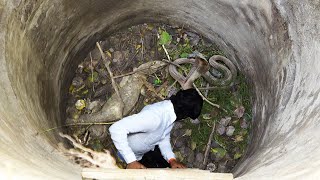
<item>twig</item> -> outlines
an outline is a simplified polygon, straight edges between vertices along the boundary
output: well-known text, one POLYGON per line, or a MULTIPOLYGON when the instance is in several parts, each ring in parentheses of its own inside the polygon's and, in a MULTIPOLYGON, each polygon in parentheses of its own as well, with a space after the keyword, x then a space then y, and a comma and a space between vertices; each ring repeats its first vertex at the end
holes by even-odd
POLYGON ((208 100, 200 91, 194 83, 193 84, 194 89, 195 88, 198 93, 203 99, 205 101, 211 105, 220 109, 226 112, 228 112, 226 110, 222 108, 217 104, 215 104, 208 100))
POLYGON ((212 140, 215 129, 215 122, 214 122, 211 133, 209 137, 205 152, 204 157, 203 163, 202 164, 202 168, 200 169, 205 169, 205 165, 206 166, 209 153, 209 152, 211 145, 212 140))
POLYGON ((92 80, 93 92, 95 92, 94 85, 94 80, 93 69, 94 69, 93 65, 93 61, 91 51, 90 53, 91 66, 92 80))
POLYGON ((116 165, 115 159, 111 156, 109 151, 105 150, 105 152, 97 152, 78 143, 74 140, 71 136, 60 133, 59 134, 60 136, 67 139, 72 142, 73 146, 83 151, 85 152, 82 152, 75 149, 64 150, 68 153, 76 157, 79 157, 90 162, 92 164, 102 168, 118 168, 116 165))
POLYGON ((140 33, 140 37, 141 47, 141 51, 142 59, 141 59, 143 62, 144 58, 144 43, 141 31, 140 33))
POLYGON ((75 141, 71 136, 60 133, 59 134, 60 136, 67 139, 72 142, 73 146, 82 150, 92 153, 94 151, 90 149, 83 146, 75 141))
MULTIPOLYGON (((170 62, 171 60, 171 59, 167 50, 165 46, 162 44, 162 48, 163 48, 167 57, 170 62)), ((160 36, 158 32, 157 35, 158 39, 160 39, 160 36)))
POLYGON ((123 115, 124 103, 120 93, 117 85, 113 77, 113 74, 110 67, 110 61, 107 61, 107 59, 99 43, 100 42, 96 42, 96 44, 99 50, 104 62, 105 66, 106 67, 111 79, 112 85, 120 101, 121 118, 122 120, 123 115))
POLYGON ((65 127, 73 126, 77 126, 90 125, 110 125, 116 122, 110 122, 106 123, 100 122, 101 123, 92 122, 88 122, 86 123, 78 123, 68 124, 60 126, 55 127, 48 129, 45 130, 37 133, 36 135, 42 134, 47 132, 51 132, 50 131, 65 127))

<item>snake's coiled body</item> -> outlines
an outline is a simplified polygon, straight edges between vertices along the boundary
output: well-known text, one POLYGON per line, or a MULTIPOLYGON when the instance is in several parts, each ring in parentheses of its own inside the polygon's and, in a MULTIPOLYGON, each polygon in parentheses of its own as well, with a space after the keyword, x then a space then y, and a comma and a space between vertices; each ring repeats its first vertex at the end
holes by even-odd
POLYGON ((231 85, 237 75, 237 70, 234 64, 227 58, 220 55, 213 55, 209 60, 209 62, 201 58, 180 58, 174 61, 173 64, 169 65, 169 72, 172 77, 181 85, 182 89, 188 89, 193 87, 193 81, 202 76, 210 84, 211 88, 223 87, 231 85), (179 73, 177 67, 182 64, 192 64, 193 66, 190 71, 186 77, 179 73), (217 78, 212 75, 209 70, 212 67, 219 71, 223 74, 222 78, 217 78))

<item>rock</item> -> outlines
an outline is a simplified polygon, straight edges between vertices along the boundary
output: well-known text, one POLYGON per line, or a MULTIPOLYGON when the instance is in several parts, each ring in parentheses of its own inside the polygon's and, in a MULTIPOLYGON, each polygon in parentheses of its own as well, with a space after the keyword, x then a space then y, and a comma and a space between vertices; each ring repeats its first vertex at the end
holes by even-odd
POLYGON ((184 153, 187 155, 191 153, 192 152, 191 148, 187 147, 184 148, 184 153))
POLYGON ((224 126, 227 126, 231 120, 231 117, 224 117, 223 119, 222 117, 219 123, 224 126))
POLYGON ((235 115, 239 118, 243 117, 245 110, 246 109, 242 106, 240 106, 234 111, 234 115, 235 115))
POLYGON ((227 161, 225 162, 219 162, 218 167, 218 172, 222 173, 226 172, 226 165, 227 161))
POLYGON ((145 47, 147 50, 151 50, 154 46, 155 44, 153 35, 151 33, 147 33, 144 37, 144 43, 145 47))
POLYGON ((177 130, 183 127, 183 124, 180 122, 175 122, 172 130, 177 130))
POLYGON ((189 37, 190 41, 190 45, 193 46, 195 46, 199 43, 200 39, 199 35, 196 34, 192 32, 186 32, 186 33, 189 37))
POLYGON ((93 97, 95 97, 93 98, 99 97, 103 95, 106 95, 109 89, 110 87, 111 89, 110 85, 107 84, 107 85, 102 86, 97 89, 96 90, 93 97))
POLYGON ((210 170, 208 171, 212 172, 216 170, 216 165, 215 164, 211 162, 212 163, 208 163, 206 167, 206 170, 210 170))
POLYGON ((211 152, 209 154, 209 159, 212 161, 217 162, 216 159, 215 154, 211 152))
POLYGON ((248 124, 246 120, 244 119, 240 119, 240 124, 241 128, 246 129, 248 128, 248 124))
POLYGON ((93 60, 99 60, 101 58, 101 54, 98 48, 96 48, 92 50, 88 55, 86 59, 87 59, 91 60, 90 55, 91 52, 91 56, 93 60))
POLYGON ((178 139, 176 143, 174 145, 175 148, 179 148, 183 147, 184 143, 185 142, 181 141, 178 139))
POLYGON ((78 76, 77 76, 75 77, 74 77, 72 81, 72 85, 76 88, 77 88, 81 87, 84 83, 84 81, 82 77, 78 76))
POLYGON ((190 121, 191 123, 196 125, 200 123, 200 120, 198 118, 194 119, 194 120, 190 118, 190 121))
POLYGON ((119 51, 115 51, 113 54, 113 62, 118 62, 124 60, 124 56, 123 52, 119 51))
POLYGON ((219 157, 221 156, 214 154, 216 153, 210 153, 210 159, 215 162, 219 162, 222 158, 223 160, 223 157, 219 157))
POLYGON ((168 98, 177 93, 178 91, 176 87, 174 86, 171 87, 167 89, 168 93, 167 91, 168 97, 168 98))
POLYGON ((197 153, 194 164, 198 164, 197 165, 199 168, 199 164, 200 166, 203 161, 204 157, 203 153, 199 152, 200 153, 197 153))
POLYGON ((211 144, 211 148, 215 148, 220 147, 218 143, 216 141, 212 140, 211 144))
POLYGON ((187 162, 191 164, 194 162, 195 158, 194 151, 191 151, 187 156, 187 162))
POLYGON ((180 137, 186 132, 182 129, 179 129, 174 131, 173 130, 172 135, 174 137, 180 137))
POLYGON ((101 125, 94 125, 89 128, 90 134, 93 137, 99 138, 103 138, 107 136, 107 126, 101 125))
POLYGON ((235 130, 236 129, 232 126, 228 126, 226 129, 226 135, 228 136, 232 136, 235 130))
POLYGON ((179 151, 184 158, 186 156, 185 149, 186 147, 185 146, 181 146, 179 149, 179 151))
POLYGON ((193 168, 193 164, 191 163, 187 163, 187 168, 193 168))
POLYGON ((72 107, 68 107, 66 111, 66 112, 68 116, 68 118, 74 119, 75 120, 79 118, 81 114, 81 111, 77 110, 73 105, 72 107))
POLYGON ((236 161, 234 160, 228 160, 226 166, 228 169, 234 169, 232 168, 236 165, 236 161))
POLYGON ((219 123, 216 130, 219 135, 223 135, 224 134, 226 129, 224 125, 220 124, 219 123))
POLYGON ((91 111, 92 113, 99 112, 97 111, 101 110, 102 106, 102 104, 98 99, 97 101, 93 101, 88 103, 87 109, 91 111))

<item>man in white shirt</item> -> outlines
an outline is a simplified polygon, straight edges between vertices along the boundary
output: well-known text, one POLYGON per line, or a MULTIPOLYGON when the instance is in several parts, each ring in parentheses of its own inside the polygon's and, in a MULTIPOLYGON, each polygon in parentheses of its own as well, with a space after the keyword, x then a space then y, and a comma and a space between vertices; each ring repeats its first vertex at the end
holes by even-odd
POLYGON ((203 103, 203 100, 195 89, 189 89, 187 90, 181 90, 175 95, 171 96, 169 100, 165 100, 154 104, 145 106, 140 113, 126 117, 113 124, 109 129, 112 139, 119 152, 120 156, 127 164, 128 169, 154 168, 159 167, 163 168, 167 167, 176 168, 185 168, 185 166, 177 161, 171 147, 170 138, 170 133, 174 123, 176 121, 184 119, 188 117, 195 119, 200 115, 203 103))

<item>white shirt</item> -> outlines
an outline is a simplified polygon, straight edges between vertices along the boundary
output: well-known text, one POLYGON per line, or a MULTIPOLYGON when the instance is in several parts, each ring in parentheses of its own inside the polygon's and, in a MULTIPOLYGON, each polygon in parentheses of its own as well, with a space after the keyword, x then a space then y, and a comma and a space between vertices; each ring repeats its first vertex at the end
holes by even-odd
POLYGON ((173 105, 170 100, 166 100, 153 104, 145 106, 140 113, 129 116, 122 119, 112 125, 109 129, 110 134, 113 141, 116 147, 126 162, 126 163, 130 163, 137 160, 141 160, 143 155, 151 150, 154 150, 155 146, 158 145, 162 155, 163 155, 164 159, 168 160, 175 157, 174 153, 173 153, 170 141, 170 132, 173 126, 174 121, 176 120, 176 116, 173 105))

